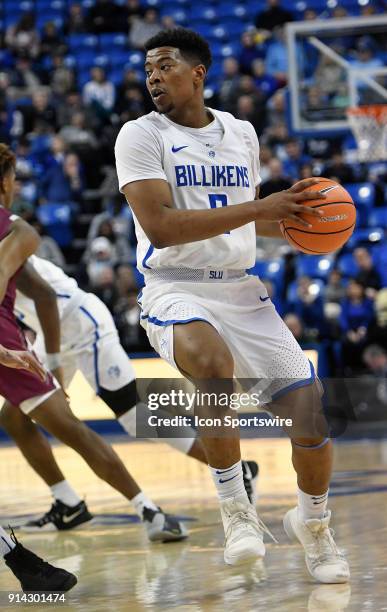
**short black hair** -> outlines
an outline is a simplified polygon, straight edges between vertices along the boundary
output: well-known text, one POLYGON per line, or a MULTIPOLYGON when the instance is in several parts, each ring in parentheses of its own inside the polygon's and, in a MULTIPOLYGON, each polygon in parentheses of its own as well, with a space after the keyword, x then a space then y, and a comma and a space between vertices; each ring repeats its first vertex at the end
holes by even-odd
POLYGON ((147 40, 144 46, 146 52, 155 48, 168 46, 178 48, 182 56, 189 61, 197 61, 205 66, 206 70, 210 68, 212 61, 212 57, 210 48, 206 40, 195 31, 180 27, 162 30, 154 36, 147 40))

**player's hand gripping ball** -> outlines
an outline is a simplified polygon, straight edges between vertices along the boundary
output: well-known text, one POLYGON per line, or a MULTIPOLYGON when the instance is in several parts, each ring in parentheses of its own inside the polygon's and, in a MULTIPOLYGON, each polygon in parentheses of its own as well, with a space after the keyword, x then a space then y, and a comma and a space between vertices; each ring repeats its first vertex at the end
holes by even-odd
POLYGON ((297 250, 309 254, 327 254, 335 251, 343 246, 352 234, 356 223, 356 209, 350 194, 339 184, 329 179, 322 178, 315 185, 307 187, 308 191, 318 191, 325 194, 325 199, 304 201, 302 205, 314 208, 320 208, 323 212, 320 218, 303 214, 299 215, 313 227, 306 227, 291 220, 284 219, 280 223, 280 227, 285 239, 297 250))

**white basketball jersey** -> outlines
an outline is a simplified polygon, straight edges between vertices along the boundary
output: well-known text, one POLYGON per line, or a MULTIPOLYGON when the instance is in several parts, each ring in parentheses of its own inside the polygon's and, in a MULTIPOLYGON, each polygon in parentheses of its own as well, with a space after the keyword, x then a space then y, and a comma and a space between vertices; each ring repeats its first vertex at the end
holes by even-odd
MULTIPOLYGON (((69 305, 74 303, 75 299, 78 303, 85 294, 78 286, 75 280, 66 275, 61 268, 48 261, 33 255, 27 260, 42 278, 53 288, 57 295, 57 302, 61 320, 68 311, 69 305)), ((41 333, 42 331, 36 311, 34 301, 17 291, 15 305, 15 314, 20 320, 37 333, 41 333)))
MULTIPOLYGON (((247 122, 236 119, 231 114, 209 109, 222 125, 224 130, 223 137, 218 145, 200 142, 181 126, 175 124, 159 113, 153 112, 123 126, 118 136, 116 144, 116 163, 120 189, 130 182, 144 179, 159 178, 166 180, 171 188, 174 205, 179 210, 200 210, 239 204, 254 199, 256 187, 259 183, 259 145, 253 126, 247 122)), ((137 220, 135 219, 136 232, 138 242, 137 265, 147 279, 147 270, 167 267, 203 269, 210 267, 243 270, 251 267, 255 264, 256 248, 255 224, 251 223, 210 239, 158 249, 153 247, 137 220)))

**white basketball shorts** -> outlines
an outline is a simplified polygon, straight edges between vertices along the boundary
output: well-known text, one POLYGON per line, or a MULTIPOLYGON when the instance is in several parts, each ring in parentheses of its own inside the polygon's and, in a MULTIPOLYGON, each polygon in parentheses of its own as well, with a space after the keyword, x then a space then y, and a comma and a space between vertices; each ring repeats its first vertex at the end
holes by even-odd
POLYGON ((226 343, 234 359, 234 377, 238 379, 255 379, 260 381, 255 388, 261 390, 260 402, 265 403, 273 401, 289 391, 312 383, 315 378, 313 367, 292 334, 278 314, 267 295, 266 288, 257 277, 247 275, 240 279, 227 282, 214 280, 198 282, 164 281, 154 280, 145 287, 139 297, 139 303, 142 310, 141 321, 146 331, 150 342, 159 355, 177 369, 173 351, 173 331, 175 325, 188 323, 197 320, 206 321, 216 329, 226 343))
MULTIPOLYGON (((107 390, 114 391, 123 387, 135 378, 134 370, 127 355, 120 342, 113 318, 105 304, 96 296, 90 293, 61 325, 62 337, 62 348, 61 355, 65 387, 68 387, 77 370, 81 371, 97 394, 101 387, 107 390)), ((33 347, 36 353, 43 363, 47 363, 43 337, 39 333, 33 347)))

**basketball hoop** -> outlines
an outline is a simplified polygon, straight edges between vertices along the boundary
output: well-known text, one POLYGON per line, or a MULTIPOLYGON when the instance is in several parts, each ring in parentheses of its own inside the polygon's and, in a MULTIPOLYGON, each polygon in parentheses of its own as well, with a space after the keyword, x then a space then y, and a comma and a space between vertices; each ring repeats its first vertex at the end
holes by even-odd
POLYGON ((347 117, 352 131, 356 140, 358 149, 359 161, 372 161, 387 160, 387 104, 367 105, 347 109, 347 117))

